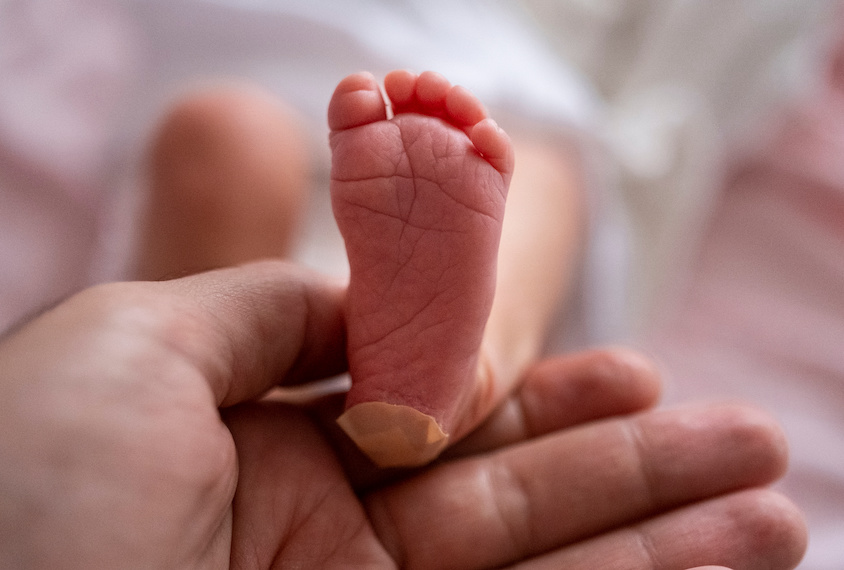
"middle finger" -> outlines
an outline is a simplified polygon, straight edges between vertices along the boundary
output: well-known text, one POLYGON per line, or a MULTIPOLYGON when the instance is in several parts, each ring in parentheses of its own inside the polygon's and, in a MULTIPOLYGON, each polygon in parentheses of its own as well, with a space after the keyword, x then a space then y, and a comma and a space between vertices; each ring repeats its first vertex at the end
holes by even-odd
POLYGON ((384 544, 405 568, 473 568, 497 566, 563 546, 588 537, 692 502, 738 489, 765 484, 778 478, 785 468, 786 450, 782 432, 768 416, 752 409, 738 406, 711 406, 655 412, 632 418, 610 420, 564 431, 494 453, 443 464, 416 478, 373 493, 365 500, 372 520, 384 544))

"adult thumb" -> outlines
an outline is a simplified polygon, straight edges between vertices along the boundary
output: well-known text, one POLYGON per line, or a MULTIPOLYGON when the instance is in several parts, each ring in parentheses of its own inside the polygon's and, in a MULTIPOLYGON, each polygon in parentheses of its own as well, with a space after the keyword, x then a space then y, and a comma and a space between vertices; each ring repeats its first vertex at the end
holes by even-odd
POLYGON ((186 343, 192 363, 204 372, 219 406, 224 407, 254 398, 275 385, 290 385, 345 372, 345 328, 342 308, 346 286, 314 272, 281 261, 265 261, 232 268, 218 270, 155 284, 181 300, 182 319, 189 319, 191 329, 197 336, 196 341, 186 343))

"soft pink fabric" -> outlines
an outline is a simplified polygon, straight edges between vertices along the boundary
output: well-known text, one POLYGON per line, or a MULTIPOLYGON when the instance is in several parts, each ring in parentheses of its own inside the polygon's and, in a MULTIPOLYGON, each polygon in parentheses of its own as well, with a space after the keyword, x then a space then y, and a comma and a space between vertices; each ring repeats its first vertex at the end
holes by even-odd
POLYGON ((24 315, 89 283, 91 273, 98 262, 99 242, 113 192, 108 175, 119 102, 134 73, 130 34, 116 4, 101 0, 34 0, 0 3, 0 230, 0 331, 24 315))
POLYGON ((811 529, 810 551, 801 568, 840 570, 844 563, 844 51, 838 48, 821 85, 782 115, 759 151, 736 160, 705 237, 679 309, 664 322, 651 347, 664 364, 670 380, 669 401, 738 397, 755 402, 774 412, 784 424, 792 446, 792 465, 783 487, 808 513, 811 529))

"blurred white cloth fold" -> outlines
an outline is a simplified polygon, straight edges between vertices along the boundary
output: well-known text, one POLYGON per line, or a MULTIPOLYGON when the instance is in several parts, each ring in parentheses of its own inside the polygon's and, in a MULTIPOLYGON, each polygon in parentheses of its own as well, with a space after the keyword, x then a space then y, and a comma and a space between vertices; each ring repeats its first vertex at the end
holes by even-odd
POLYGON ((523 0, 537 8, 557 39, 557 48, 598 84, 609 106, 606 136, 623 176, 618 187, 630 218, 634 263, 631 304, 633 340, 661 361, 669 382, 666 400, 672 403, 700 399, 743 399, 769 409, 784 426, 791 446, 791 467, 781 487, 808 513, 810 545, 801 570, 838 570, 844 567, 844 165, 844 23, 838 2, 787 0, 732 0, 724 2, 696 2, 688 0, 614 0, 556 3, 550 0, 523 0), (564 33, 568 21, 578 24, 564 33))
MULTIPOLYGON (((0 249, 0 329, 43 304, 88 284, 121 276, 131 238, 139 162, 148 134, 168 102, 193 84, 225 77, 257 82, 284 98, 309 120, 316 148, 327 149, 326 106, 335 85, 346 74, 365 69, 379 75, 394 68, 433 69, 472 89, 488 106, 549 124, 585 126, 594 119, 593 98, 583 83, 546 51, 512 3, 475 1, 289 0, 283 2, 218 0, 11 0, 0 5, 0 222, 4 234, 0 249)), ((320 269, 333 270, 343 261, 342 252, 318 245, 302 255, 320 269)), ((333 222, 311 230, 311 236, 331 235, 333 222)))

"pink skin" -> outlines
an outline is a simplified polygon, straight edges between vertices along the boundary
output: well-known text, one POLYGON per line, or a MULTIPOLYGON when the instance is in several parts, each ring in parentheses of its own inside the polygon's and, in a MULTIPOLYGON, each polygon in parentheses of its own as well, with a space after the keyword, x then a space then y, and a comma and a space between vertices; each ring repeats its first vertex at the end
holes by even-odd
POLYGON ((395 116, 388 121, 382 96, 372 75, 363 73, 349 76, 338 85, 328 111, 333 156, 331 191, 334 213, 346 244, 351 273, 346 312, 349 366, 353 381, 345 406, 374 401, 410 406, 433 417, 447 435, 485 389, 483 375, 479 375, 479 355, 484 330, 494 296, 497 253, 506 198, 514 162, 510 138, 489 118, 479 100, 462 87, 452 85, 439 74, 398 71, 388 74, 384 84, 395 116))

